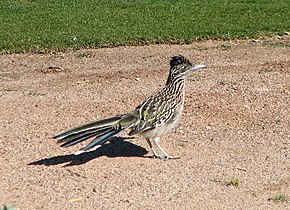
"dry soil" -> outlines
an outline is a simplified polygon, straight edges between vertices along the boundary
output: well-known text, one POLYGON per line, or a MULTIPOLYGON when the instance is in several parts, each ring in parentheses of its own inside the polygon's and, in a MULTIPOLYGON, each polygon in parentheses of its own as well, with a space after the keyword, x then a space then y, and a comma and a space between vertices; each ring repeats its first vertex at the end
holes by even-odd
POLYGON ((6 204, 13 205, 18 209, 269 209, 290 209, 290 201, 283 201, 284 196, 290 196, 290 36, 263 38, 253 40, 215 41, 211 40, 187 45, 161 45, 81 50, 64 53, 0 55, 0 164, 1 168, 0 197, 0 205, 6 204), (206 70, 191 75, 186 84, 185 109, 177 127, 160 141, 168 152, 182 158, 168 161, 151 158, 145 140, 140 137, 128 138, 125 131, 96 151, 77 156, 71 155, 83 145, 78 145, 68 148, 62 148, 50 137, 64 130, 89 121, 132 110, 149 95, 161 88, 165 83, 169 68, 169 58, 177 54, 183 54, 194 62, 209 65, 206 70), (237 179, 241 182, 234 186, 233 179, 237 179))

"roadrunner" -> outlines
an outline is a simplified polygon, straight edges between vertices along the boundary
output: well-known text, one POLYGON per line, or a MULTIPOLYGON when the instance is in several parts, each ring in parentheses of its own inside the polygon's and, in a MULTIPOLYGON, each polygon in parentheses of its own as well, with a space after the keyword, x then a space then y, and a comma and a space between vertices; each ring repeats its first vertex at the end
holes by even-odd
POLYGON ((192 64, 188 59, 181 55, 177 55, 172 57, 170 61, 170 71, 164 88, 149 97, 132 111, 127 113, 95 121, 64 132, 53 137, 61 143, 61 147, 69 147, 90 138, 94 138, 89 144, 75 153, 76 155, 97 149, 121 131, 126 129, 130 129, 129 136, 139 134, 145 138, 155 158, 167 159, 175 157, 167 154, 165 150, 160 145, 160 137, 166 134, 169 130, 173 128, 181 114, 183 108, 185 91, 184 84, 186 78, 190 72, 199 70, 206 67, 205 65, 192 64), (157 148, 160 153, 157 153, 157 148))

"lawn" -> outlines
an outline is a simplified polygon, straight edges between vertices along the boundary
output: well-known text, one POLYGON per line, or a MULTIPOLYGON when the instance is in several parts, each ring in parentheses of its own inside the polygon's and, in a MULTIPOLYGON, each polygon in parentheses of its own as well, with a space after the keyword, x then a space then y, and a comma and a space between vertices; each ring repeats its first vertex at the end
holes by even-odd
POLYGON ((114 1, 98 0, 64 0, 60 1, 48 0, 1 0, 0 5, 0 51, 5 52, 37 51, 73 49, 81 48, 114 46, 121 45, 134 45, 152 43, 189 43, 194 40, 216 38, 229 39, 251 37, 256 37, 262 35, 282 34, 290 29, 290 1, 286 0, 271 1, 267 0, 198 0, 194 1, 186 0, 173 1, 157 0, 120 0, 114 1))

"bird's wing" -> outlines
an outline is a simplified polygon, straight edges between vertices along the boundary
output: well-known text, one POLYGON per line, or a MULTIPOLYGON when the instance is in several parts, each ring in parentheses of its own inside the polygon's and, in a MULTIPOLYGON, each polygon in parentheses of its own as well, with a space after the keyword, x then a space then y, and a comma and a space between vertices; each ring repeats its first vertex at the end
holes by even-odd
POLYGON ((150 97, 136 108, 138 111, 140 119, 138 123, 133 127, 129 134, 129 135, 133 135, 144 131, 147 130, 153 129, 161 125, 166 122, 170 121, 174 114, 175 104, 169 101, 174 99, 165 96, 161 94, 157 94, 150 97))

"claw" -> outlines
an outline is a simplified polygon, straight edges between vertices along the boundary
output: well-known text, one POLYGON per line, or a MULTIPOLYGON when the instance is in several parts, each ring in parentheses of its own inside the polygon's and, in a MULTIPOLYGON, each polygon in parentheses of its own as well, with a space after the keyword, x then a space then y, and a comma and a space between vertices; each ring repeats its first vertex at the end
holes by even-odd
POLYGON ((169 155, 171 156, 166 157, 166 159, 180 159, 180 157, 178 156, 173 156, 169 155))
POLYGON ((171 159, 179 159, 181 158, 177 156, 165 155, 159 155, 155 154, 151 157, 158 159, 166 160, 171 159))

